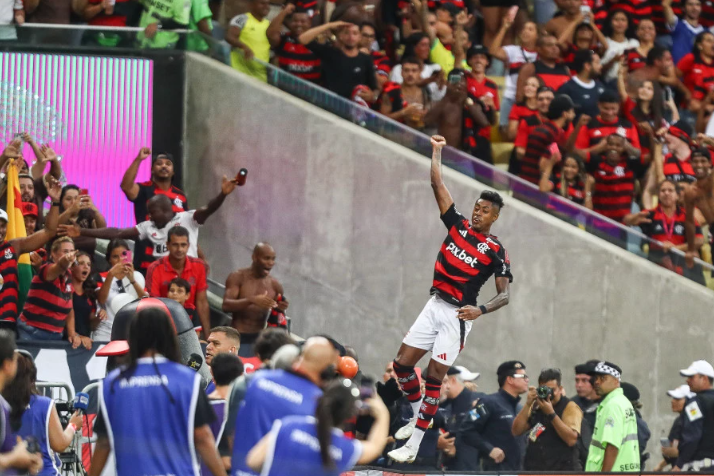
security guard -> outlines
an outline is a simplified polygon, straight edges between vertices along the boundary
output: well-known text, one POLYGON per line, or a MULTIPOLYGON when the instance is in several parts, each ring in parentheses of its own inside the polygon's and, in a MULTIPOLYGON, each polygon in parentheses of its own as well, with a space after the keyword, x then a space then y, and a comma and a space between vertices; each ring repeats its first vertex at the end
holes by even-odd
POLYGON ((640 456, 636 415, 632 405, 620 387, 621 369, 616 365, 609 362, 601 361, 589 373, 593 378, 593 386, 602 400, 598 407, 593 435, 585 468, 585 472, 640 472, 640 456))
MULTIPOLYGON (((511 429, 513 421, 518 412, 519 395, 528 392, 528 377, 525 371, 525 365, 519 361, 509 361, 499 365, 497 372, 500 391, 483 397, 462 423, 456 437, 456 453, 475 450, 479 452, 483 471, 511 471, 521 469, 524 450, 524 438, 512 436, 511 429)), ((479 468, 467 468, 472 471, 479 468)))
POLYGON ((480 377, 479 373, 470 371, 462 366, 453 366, 448 370, 442 386, 443 391, 447 398, 442 404, 436 416, 445 418, 445 425, 446 433, 439 438, 448 445, 443 449, 444 455, 443 463, 449 471, 466 470, 478 467, 478 453, 474 451, 456 452, 456 446, 455 437, 463 421, 474 407, 477 401, 486 395, 480 392, 473 392, 466 387, 464 382, 474 381, 480 377), (449 440, 453 441, 453 446, 448 444, 449 440))
POLYGON ((682 415, 682 437, 678 447, 679 455, 674 470, 710 472, 714 469, 714 390, 711 385, 714 380, 714 369, 711 364, 703 360, 693 362, 687 369, 679 371, 681 375, 687 377, 687 383, 695 396, 687 398, 682 415))

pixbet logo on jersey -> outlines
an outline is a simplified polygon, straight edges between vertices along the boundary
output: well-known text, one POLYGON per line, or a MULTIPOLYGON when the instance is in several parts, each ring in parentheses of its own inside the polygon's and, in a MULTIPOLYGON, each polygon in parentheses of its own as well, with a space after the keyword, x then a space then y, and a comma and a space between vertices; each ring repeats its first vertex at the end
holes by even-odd
POLYGON ((473 268, 478 263, 477 258, 472 257, 463 250, 458 247, 452 242, 447 246, 446 251, 450 251, 453 256, 469 265, 473 268))

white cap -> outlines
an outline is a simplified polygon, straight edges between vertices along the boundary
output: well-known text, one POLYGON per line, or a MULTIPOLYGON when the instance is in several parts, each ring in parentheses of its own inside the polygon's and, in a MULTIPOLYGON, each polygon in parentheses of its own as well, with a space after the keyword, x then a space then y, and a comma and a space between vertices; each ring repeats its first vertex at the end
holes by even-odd
POLYGON ((686 384, 678 387, 676 389, 670 390, 667 393, 671 398, 678 399, 688 398, 696 395, 690 391, 690 387, 686 384))
POLYGON ((680 370, 680 375, 687 377, 695 375, 702 375, 706 376, 710 378, 714 378, 714 368, 711 364, 704 360, 699 360, 694 362, 686 369, 680 370))
POLYGON ((467 369, 466 367, 462 366, 454 366, 459 372, 459 376, 465 381, 473 381, 479 378, 480 377, 480 373, 476 372, 472 372, 467 369))
POLYGON ((4 220, 7 224, 8 220, 8 215, 5 210, 0 209, 0 220, 4 220))

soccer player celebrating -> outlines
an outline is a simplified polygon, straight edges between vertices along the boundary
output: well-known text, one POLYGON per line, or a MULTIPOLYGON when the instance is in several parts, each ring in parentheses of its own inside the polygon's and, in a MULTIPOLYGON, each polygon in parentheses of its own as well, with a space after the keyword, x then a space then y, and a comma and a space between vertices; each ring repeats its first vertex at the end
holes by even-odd
POLYGON ((431 139, 433 150, 431 166, 431 183, 442 219, 449 232, 441 247, 435 266, 433 285, 431 291, 432 296, 405 337, 394 362, 394 370, 401 386, 412 406, 415 416, 394 435, 396 439, 410 439, 405 445, 387 454, 399 463, 410 463, 415 460, 421 441, 437 410, 442 380, 462 349, 474 320, 487 313, 492 312, 509 303, 509 284, 512 280, 508 256, 505 249, 490 230, 504 204, 500 194, 490 191, 483 191, 473 209, 471 224, 455 207, 453 199, 442 179, 441 168, 441 150, 447 143, 442 136, 434 135, 431 139), (433 352, 427 371, 425 396, 422 402, 419 381, 413 366, 429 351, 433 352), (495 275, 497 296, 483 305, 476 306, 477 297, 481 288, 491 275, 495 275))

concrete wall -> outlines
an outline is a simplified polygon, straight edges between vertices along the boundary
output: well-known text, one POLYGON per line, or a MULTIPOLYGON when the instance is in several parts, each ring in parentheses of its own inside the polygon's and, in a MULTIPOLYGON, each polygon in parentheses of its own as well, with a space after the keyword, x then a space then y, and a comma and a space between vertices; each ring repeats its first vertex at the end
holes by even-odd
MULTIPOLYGON (((193 206, 202 205, 219 190, 221 174, 234 175, 241 166, 249 169, 248 181, 202 229, 200 242, 210 259, 213 279, 224 280, 230 271, 249 265, 252 246, 261 239, 273 243, 279 258, 274 273, 285 287, 296 332, 304 336, 325 332, 359 349, 363 370, 380 376, 384 364, 393 358, 402 338, 429 297, 434 261, 445 233, 429 183, 429 160, 312 106, 201 57, 190 57, 187 62, 186 187, 193 206)), ((509 251, 514 277, 510 306, 478 320, 457 363, 482 373, 480 388, 490 392, 496 388, 495 368, 502 361, 517 358, 525 362, 533 381, 544 366, 563 368, 567 393, 574 396, 573 365, 595 357, 613 361, 624 369, 624 379, 639 386, 655 445, 673 419, 665 391, 683 383, 677 371, 696 359, 712 360, 714 341, 711 323, 714 295, 710 290, 692 283, 516 200, 510 199, 493 229, 509 251)), ((445 180, 458 206, 467 213, 484 186, 450 170, 445 180)), ((492 280, 483 288, 482 299, 490 299, 496 291, 492 280)))

